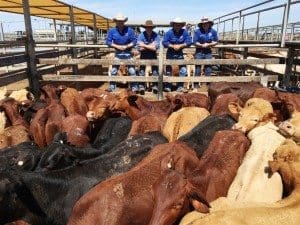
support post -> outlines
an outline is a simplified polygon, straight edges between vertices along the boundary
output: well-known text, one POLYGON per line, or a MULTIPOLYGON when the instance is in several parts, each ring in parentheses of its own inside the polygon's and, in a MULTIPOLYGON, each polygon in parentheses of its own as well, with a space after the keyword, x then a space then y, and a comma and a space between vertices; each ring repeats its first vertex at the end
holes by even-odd
POLYGON ((34 45, 35 45, 33 38, 32 29, 31 18, 30 11, 29 0, 22 0, 23 6, 23 10, 24 18, 26 33, 25 44, 25 48, 27 59, 27 68, 29 84, 30 90, 36 98, 37 97, 38 97, 40 93, 39 75, 38 74, 36 66, 36 58, 34 45))
POLYGON ((225 21, 222 23, 224 23, 223 26, 223 40, 225 40, 225 21))
MULTIPOLYGON (((98 41, 97 38, 97 21, 96 16, 97 15, 93 14, 93 44, 96 45, 98 41)), ((97 50, 95 47, 94 52, 94 58, 97 58, 97 50)))
POLYGON ((290 8, 291 0, 287 0, 287 2, 285 6, 283 18, 282 30, 281 37, 281 47, 285 47, 285 33, 286 35, 287 26, 289 18, 290 8))
POLYGON ((242 28, 241 39, 244 40, 244 35, 245 21, 245 16, 243 16, 242 24, 242 28))
POLYGON ((5 37, 4 39, 4 34, 3 23, 1 20, 0 22, 1 36, 1 41, 4 41, 5 37))
POLYGON ((233 29, 234 25, 234 19, 232 19, 231 22, 231 28, 230 41, 233 36, 233 31, 234 27, 233 29))
POLYGON ((158 84, 158 98, 159 100, 163 99, 163 59, 164 53, 163 55, 164 50, 164 46, 162 44, 162 40, 160 41, 159 56, 159 66, 158 70, 159 68, 158 84))
POLYGON ((239 39, 240 31, 241 27, 240 29, 241 25, 242 15, 242 11, 239 12, 238 26, 236 36, 236 44, 239 44, 239 39))
POLYGON ((57 34, 56 20, 57 19, 53 19, 54 33, 54 40, 57 41, 58 41, 57 34))
MULTIPOLYGON (((76 44, 75 30, 74 19, 74 15, 73 6, 70 6, 69 9, 70 17, 71 33, 71 44, 76 44)), ((78 74, 78 65, 74 65, 72 66, 73 74, 76 75, 78 74)), ((76 48, 72 48, 72 58, 77 58, 77 50, 76 48)))
POLYGON ((256 31, 255 40, 258 40, 259 32, 260 17, 260 12, 258 12, 257 17, 257 22, 256 31))
MULTIPOLYGON (((243 59, 247 59, 248 55, 248 47, 245 47, 243 53, 243 59)), ((245 65, 243 68, 242 74, 243 73, 244 76, 245 74, 245 70, 246 72, 247 68, 245 65)))
POLYGON ((292 69, 294 62, 295 51, 292 46, 288 48, 288 51, 286 61, 286 65, 285 74, 283 80, 283 85, 286 87, 290 85, 290 77, 292 73, 292 69))

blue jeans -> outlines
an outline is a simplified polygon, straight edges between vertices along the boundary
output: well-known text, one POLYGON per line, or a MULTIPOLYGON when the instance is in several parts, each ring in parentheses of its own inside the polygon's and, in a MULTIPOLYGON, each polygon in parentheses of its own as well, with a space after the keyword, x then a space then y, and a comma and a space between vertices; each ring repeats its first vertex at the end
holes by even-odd
MULTIPOLYGON (((182 77, 188 76, 187 75, 187 69, 185 65, 180 65, 179 68, 180 68, 179 72, 179 76, 182 77)), ((166 68, 166 74, 167 76, 171 76, 172 74, 172 67, 169 65, 167 65, 166 68)), ((175 55, 167 57, 167 59, 184 59, 183 55, 175 55)), ((179 88, 183 88, 184 83, 183 82, 179 82, 178 84, 177 82, 177 89, 179 88)), ((172 85, 171 83, 165 83, 165 84, 164 88, 168 88, 171 89, 172 85)))
MULTIPOLYGON (((200 52, 195 54, 195 59, 212 59, 212 54, 210 53, 202 53, 200 52)), ((212 71, 211 67, 207 66, 204 67, 205 71, 205 75, 207 76, 210 76, 212 71)), ((200 76, 201 72, 201 66, 197 65, 195 69, 195 76, 200 76)))
MULTIPOLYGON (((132 58, 132 54, 116 53, 115 58, 118 59, 130 59, 132 58)), ((130 76, 135 76, 136 74, 135 67, 132 65, 128 65, 128 72, 130 76)), ((116 76, 118 72, 119 68, 119 65, 113 65, 112 68, 111 72, 111 76, 116 76)), ((116 88, 116 82, 110 82, 110 88, 111 90, 115 90, 116 88)), ((135 88, 138 89, 138 83, 136 82, 132 82, 130 85, 131 88, 135 88)))

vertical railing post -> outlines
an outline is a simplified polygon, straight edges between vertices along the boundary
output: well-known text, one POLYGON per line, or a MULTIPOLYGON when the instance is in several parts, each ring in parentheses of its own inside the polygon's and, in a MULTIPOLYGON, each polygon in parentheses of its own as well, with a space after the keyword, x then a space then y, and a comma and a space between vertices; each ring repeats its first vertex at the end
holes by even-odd
POLYGON ((286 63, 285 74, 283 80, 283 84, 285 87, 289 86, 290 82, 290 77, 292 73, 292 68, 294 63, 295 49, 294 51, 293 46, 292 46, 288 48, 287 58, 286 59, 286 63))
POLYGON ((25 48, 27 59, 27 67, 30 90, 34 95, 36 97, 38 97, 40 93, 39 75, 38 74, 36 66, 36 62, 35 45, 33 38, 32 29, 31 18, 30 11, 29 0, 22 0, 23 6, 23 10, 25 26, 26 31, 25 48))
POLYGON ((54 40, 57 41, 58 41, 57 34, 56 20, 57 19, 53 19, 54 33, 54 40))
MULTIPOLYGON (((97 21, 96 16, 97 15, 93 14, 93 44, 96 45, 98 41, 97 34, 97 21)), ((94 58, 97 58, 97 48, 94 48, 94 58)))
POLYGON ((258 40, 259 32, 260 17, 260 12, 258 12, 257 15, 257 22, 256 31, 255 40, 258 40))
POLYGON ((240 11, 239 14, 238 22, 238 26, 236 36, 236 44, 239 44, 240 28, 241 30, 240 26, 241 27, 242 12, 243 11, 240 11))
POLYGON ((282 28, 281 39, 281 47, 284 47, 285 45, 285 36, 288 22, 289 18, 290 7, 291 1, 292 0, 287 0, 287 2, 285 6, 283 18, 282 28))
MULTIPOLYGON (((70 6, 69 9, 70 17, 71 33, 71 41, 70 39, 71 44, 76 44, 75 30, 74 17, 74 13, 73 6, 70 6)), ((78 65, 74 65, 72 66, 73 74, 76 75, 78 74, 78 65)), ((72 48, 72 58, 77 58, 77 49, 73 47, 72 48)))
POLYGON ((225 20, 223 23, 223 40, 225 40, 225 20))
POLYGON ((159 100, 163 99, 163 71, 164 63, 163 65, 164 57, 164 47, 162 43, 162 39, 160 42, 159 54, 158 61, 159 59, 159 64, 158 68, 159 72, 158 81, 158 98, 159 100))

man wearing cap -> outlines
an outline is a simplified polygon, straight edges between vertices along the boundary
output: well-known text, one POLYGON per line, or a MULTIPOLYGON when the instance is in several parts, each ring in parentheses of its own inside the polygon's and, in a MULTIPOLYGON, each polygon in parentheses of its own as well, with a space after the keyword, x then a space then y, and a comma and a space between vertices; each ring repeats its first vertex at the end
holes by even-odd
MULTIPOLYGON (((180 18, 175 18, 177 19, 172 20, 170 24, 172 28, 166 32, 166 33, 163 39, 163 46, 167 48, 166 58, 169 59, 184 59, 183 54, 183 48, 188 47, 191 45, 192 41, 190 36, 184 27, 186 23, 180 18)), ((179 76, 183 77, 187 75, 187 70, 185 65, 180 65, 179 76)), ((182 92, 186 91, 185 90, 183 86, 183 82, 177 84, 177 91, 182 92)), ((172 73, 172 69, 170 65, 169 64, 166 68, 166 73, 169 77, 172 73)), ((166 83, 164 90, 164 91, 169 92, 171 91, 171 83, 166 83)))
MULTIPOLYGON (((132 58, 132 54, 131 50, 136 44, 136 38, 134 30, 129 27, 125 26, 125 22, 129 19, 121 14, 117 14, 113 19, 116 24, 116 27, 110 29, 108 32, 106 40, 106 44, 110 47, 111 47, 115 48, 116 52, 115 53, 115 58, 120 59, 130 59, 132 58)), ((112 76, 116 76, 119 68, 119 65, 113 65, 112 67, 111 74, 112 76)), ((136 74, 135 69, 133 65, 130 65, 128 69, 129 75, 131 76, 135 76, 136 74)), ((130 86, 133 92, 137 92, 138 90, 138 84, 133 82, 130 86)), ((108 90, 109 91, 114 91, 116 88, 116 83, 114 82, 110 82, 110 86, 108 90)))
MULTIPOLYGON (((193 39, 194 44, 196 47, 195 59, 211 59, 212 57, 212 53, 211 48, 216 45, 217 45, 218 41, 218 36, 217 31, 212 28, 213 24, 213 21, 209 20, 207 17, 203 17, 199 23, 198 24, 199 29, 196 30, 194 34, 193 39)), ((207 76, 211 75, 212 70, 209 66, 205 66, 205 75, 207 76)), ((200 76, 201 72, 201 66, 196 66, 195 76, 200 76)), ((197 88, 198 84, 194 86, 197 88)))
MULTIPOLYGON (((137 44, 140 52, 140 59, 157 59, 157 55, 156 52, 159 47, 160 43, 160 39, 158 34, 157 33, 153 31, 154 27, 155 27, 152 21, 153 20, 147 20, 144 25, 140 25, 146 30, 138 36, 137 44)), ((158 76, 158 66, 152 66, 152 75, 154 76, 158 76)), ((145 76, 145 66, 140 66, 139 76, 145 76)), ((143 94, 143 93, 145 89, 144 84, 140 83, 139 88, 140 93, 143 94)), ((153 83, 152 91, 156 94, 158 90, 157 87, 157 83, 155 83, 154 85, 153 83)))

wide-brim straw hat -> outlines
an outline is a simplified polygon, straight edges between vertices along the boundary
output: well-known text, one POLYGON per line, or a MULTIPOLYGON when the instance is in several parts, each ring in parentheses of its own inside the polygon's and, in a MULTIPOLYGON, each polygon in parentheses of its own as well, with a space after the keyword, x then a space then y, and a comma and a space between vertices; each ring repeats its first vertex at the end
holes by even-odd
POLYGON ((186 24, 185 20, 184 22, 180 17, 178 17, 174 19, 170 22, 171 27, 172 26, 174 25, 172 24, 182 24, 182 26, 185 26, 186 24))
POLYGON ((146 23, 144 24, 143 24, 140 26, 144 28, 148 27, 152 27, 152 28, 156 27, 153 23, 153 21, 152 20, 148 20, 144 22, 146 23))
POLYGON ((205 23, 210 23, 212 27, 212 25, 215 23, 207 17, 203 17, 199 23, 198 22, 198 26, 200 26, 205 23))
POLYGON ((128 19, 128 17, 125 17, 123 14, 119 13, 113 18, 113 21, 121 21, 126 22, 128 19))

